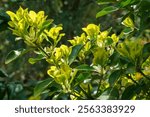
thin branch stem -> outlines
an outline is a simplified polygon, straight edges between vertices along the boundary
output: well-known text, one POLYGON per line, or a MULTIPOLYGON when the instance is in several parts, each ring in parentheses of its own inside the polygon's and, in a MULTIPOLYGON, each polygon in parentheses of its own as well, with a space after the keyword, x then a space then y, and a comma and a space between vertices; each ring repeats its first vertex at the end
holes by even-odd
POLYGON ((79 85, 79 87, 83 93, 84 93, 87 98, 89 97, 89 96, 85 90, 79 85))
POLYGON ((139 71, 146 79, 150 80, 150 76, 149 78, 148 76, 144 74, 142 70, 139 70, 139 71))
POLYGON ((136 81, 129 75, 126 76, 133 81, 136 85, 141 85, 136 81))
POLYGON ((70 95, 72 95, 78 98, 83 100, 84 98, 83 99, 81 94, 76 95, 74 92, 70 92, 70 95), (78 97, 78 95, 79 95, 79 96, 78 97))
POLYGON ((104 77, 103 73, 104 71, 103 72, 103 68, 102 66, 101 74, 101 78, 99 82, 96 95, 99 93, 99 89, 101 85, 101 81, 102 81, 104 77))
POLYGON ((38 46, 38 49, 44 53, 46 57, 50 58, 50 55, 47 53, 45 51, 41 46, 38 46))

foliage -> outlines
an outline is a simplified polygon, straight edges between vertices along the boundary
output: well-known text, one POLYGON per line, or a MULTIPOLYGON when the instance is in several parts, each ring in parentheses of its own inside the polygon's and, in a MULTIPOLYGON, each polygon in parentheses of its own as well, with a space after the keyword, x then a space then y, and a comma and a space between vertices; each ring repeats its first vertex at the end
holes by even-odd
MULTIPOLYGON (((26 44, 22 40, 18 41, 15 41, 15 36, 13 36, 11 32, 8 28, 8 22, 10 19, 8 15, 6 13, 7 10, 14 12, 21 6, 24 8, 28 8, 30 10, 38 11, 43 10, 48 16, 48 18, 52 18, 56 20, 53 23, 57 24, 62 23, 63 25, 63 30, 65 33, 65 37, 64 35, 59 43, 59 46, 62 42, 64 44, 68 43, 66 39, 71 39, 74 35, 78 35, 81 31, 81 27, 85 26, 89 23, 92 22, 94 23, 100 21, 96 19, 95 18, 95 14, 99 8, 99 7, 96 3, 96 1, 90 0, 83 1, 81 0, 72 0, 74 1, 66 0, 0 0, 0 42, 1 40, 0 49, 0 61, 1 69, 6 72, 11 80, 11 82, 18 82, 23 85, 23 90, 20 92, 25 92, 25 95, 16 95, 12 98, 10 99, 27 99, 33 94, 34 88, 38 81, 46 79, 48 75, 45 69, 47 69, 48 65, 46 61, 39 59, 33 59, 37 56, 35 54, 30 51, 26 54, 20 59, 15 59, 15 61, 8 64, 5 64, 5 60, 6 56, 11 50, 15 50, 26 48, 26 44), (27 62, 28 58, 30 58, 29 61, 33 64, 35 60, 37 64, 34 64, 34 67, 31 67, 31 64, 27 62), (78 24, 75 27, 74 24, 78 24)), ((7 94, 4 98, 4 99, 8 99, 7 94)), ((41 98, 44 99, 46 98, 41 98)))
POLYGON ((149 14, 150 9, 149 4, 150 6, 150 1, 148 0, 97 0, 97 1, 100 5, 105 4, 107 4, 107 6, 102 9, 102 10, 97 13, 96 18, 101 17, 108 14, 119 11, 120 13, 121 11, 123 15, 121 17, 122 21, 127 18, 131 18, 136 25, 136 27, 134 27, 136 30, 136 35, 138 35, 138 36, 144 32, 144 30, 149 29, 150 27, 149 23, 150 17, 150 12, 149 14))
MULTIPOLYGON (((26 48, 17 50, 10 52, 6 59, 6 63, 8 63, 19 57, 29 51, 34 53, 38 56, 35 58, 29 58, 29 62, 33 64, 41 60, 45 60, 49 66, 49 68, 47 71, 49 78, 39 82, 34 90, 34 95, 29 99, 43 99, 49 97, 49 99, 150 99, 150 89, 149 85, 150 79, 149 67, 150 61, 150 43, 143 43, 140 38, 135 38, 130 35, 136 28, 134 22, 130 17, 126 17, 121 23, 127 28, 119 35, 111 32, 111 28, 103 31, 101 29, 101 25, 90 24, 86 27, 82 28, 83 32, 80 36, 75 36, 72 40, 68 40, 70 46, 63 44, 59 44, 62 38, 65 34, 61 32, 63 28, 62 25, 58 25, 52 24, 53 20, 49 20, 43 11, 36 12, 26 9, 20 7, 15 13, 11 11, 7 11, 7 13, 10 17, 11 21, 8 22, 13 34, 17 36, 16 40, 23 40, 27 46, 26 48), (125 37, 124 41, 120 40, 125 37)), ((111 8, 107 9, 108 13, 116 10, 111 8)), ((122 7, 128 6, 126 2, 122 7)), ((102 13, 107 14, 104 10, 102 13)), ((100 15, 101 12, 97 14, 100 15)))

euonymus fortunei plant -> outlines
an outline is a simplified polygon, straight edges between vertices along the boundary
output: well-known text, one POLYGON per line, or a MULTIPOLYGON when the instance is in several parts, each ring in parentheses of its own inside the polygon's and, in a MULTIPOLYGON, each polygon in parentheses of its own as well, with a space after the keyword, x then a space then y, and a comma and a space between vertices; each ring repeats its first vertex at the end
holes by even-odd
POLYGON ((146 85, 150 82, 150 43, 144 43, 140 38, 136 38, 129 36, 132 31, 136 30, 134 23, 130 17, 128 17, 121 23, 126 27, 131 30, 123 30, 120 35, 111 32, 111 28, 107 30, 102 31, 100 25, 92 24, 87 25, 87 27, 82 28, 83 32, 82 34, 73 38, 68 40, 71 45, 67 45, 60 42, 65 33, 62 33, 63 28, 62 25, 56 25, 52 23, 54 21, 51 19, 47 19, 47 16, 45 16, 44 11, 39 11, 38 13, 24 9, 20 7, 16 12, 7 11, 7 13, 10 17, 11 21, 8 23, 13 33, 16 37, 16 41, 23 40, 27 47, 16 50, 11 51, 8 55, 5 62, 8 64, 17 58, 30 51, 31 51, 38 56, 34 58, 30 58, 28 60, 31 64, 35 64, 36 62, 44 59, 50 67, 47 69, 47 73, 50 77, 39 82, 35 88, 34 92, 33 99, 39 99, 45 92, 53 99, 120 99, 150 99, 150 86, 146 85), (67 98, 61 98, 62 95, 66 97, 67 98), (123 41, 122 38, 126 38, 123 41))

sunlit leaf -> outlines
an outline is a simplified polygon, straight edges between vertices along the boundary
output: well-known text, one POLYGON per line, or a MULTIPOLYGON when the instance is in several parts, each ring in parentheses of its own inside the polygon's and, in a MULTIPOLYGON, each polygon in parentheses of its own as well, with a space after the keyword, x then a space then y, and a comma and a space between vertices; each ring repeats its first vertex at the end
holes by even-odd
POLYGON ((134 3, 132 2, 136 0, 121 0, 119 4, 120 7, 124 7, 131 4, 132 3, 134 3))
POLYGON ((105 65, 108 59, 108 52, 104 49, 106 48, 101 48, 99 47, 94 50, 96 51, 93 51, 94 58, 93 59, 93 64, 95 65, 99 64, 97 65, 103 65, 101 66, 105 65))
POLYGON ((15 17, 16 19, 16 14, 11 11, 9 11, 5 12, 9 15, 11 20, 14 21, 15 17))
POLYGON ((53 19, 48 19, 50 20, 46 20, 42 25, 39 33, 40 35, 44 30, 48 28, 53 21, 53 19))
POLYGON ((33 58, 29 58, 28 61, 30 64, 34 64, 39 61, 45 58, 41 55, 37 56, 39 57, 33 58))
POLYGON ((130 17, 129 17, 125 18, 125 19, 122 23, 124 26, 129 27, 133 29, 135 27, 133 21, 130 17))
POLYGON ((98 26, 94 24, 90 24, 86 27, 81 29, 84 31, 85 31, 88 36, 93 37, 97 35, 98 35, 98 34, 100 31, 100 26, 98 26))
POLYGON ((113 6, 109 6, 107 7, 106 7, 102 10, 96 14, 96 18, 101 17, 110 13, 114 12, 118 10, 118 8, 113 6))
POLYGON ((30 11, 29 14, 30 19, 31 17, 32 22, 35 22, 37 15, 34 11, 30 11))

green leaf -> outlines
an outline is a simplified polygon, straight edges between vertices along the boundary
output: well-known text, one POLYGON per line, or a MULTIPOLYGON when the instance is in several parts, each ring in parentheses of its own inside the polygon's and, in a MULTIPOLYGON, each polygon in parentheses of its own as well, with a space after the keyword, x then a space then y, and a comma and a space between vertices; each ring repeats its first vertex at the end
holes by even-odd
POLYGON ((7 84, 7 89, 8 99, 14 99, 15 95, 16 95, 15 90, 15 86, 16 88, 15 82, 9 82, 11 83, 7 84))
POLYGON ((11 82, 7 84, 7 91, 8 99, 12 99, 10 100, 15 99, 17 99, 19 92, 20 94, 22 90, 23 92, 23 85, 19 83, 15 82, 11 82))
POLYGON ((19 83, 16 83, 15 88, 15 93, 18 93, 22 91, 23 89, 23 85, 19 83))
POLYGON ((7 64, 15 60, 19 57, 27 52, 27 50, 25 49, 19 49, 17 50, 13 50, 7 54, 9 55, 6 56, 5 63, 6 64, 7 64))
POLYGON ((131 63, 128 63, 127 66, 126 70, 125 68, 125 73, 128 74, 132 74, 136 72, 135 65, 131 63))
POLYGON ((11 82, 7 84, 7 91, 8 99, 12 100, 13 99, 18 99, 19 95, 19 92, 20 94, 23 90, 23 85, 19 83, 15 82, 11 82))
POLYGON ((38 57, 34 58, 29 58, 28 61, 30 64, 34 64, 39 61, 43 59, 44 58, 43 55, 39 55, 38 57))
POLYGON ((116 2, 116 0, 98 0, 98 2, 97 0, 98 4, 107 4, 116 2))
POLYGON ((133 28, 127 27, 126 27, 123 31, 124 34, 127 35, 135 30, 131 29, 133 28))
POLYGON ((135 4, 136 2, 136 4, 141 1, 137 0, 121 0, 119 3, 119 7, 123 8, 124 7, 135 4))
POLYGON ((119 5, 120 7, 124 7, 130 4, 132 0, 121 0, 119 5))
POLYGON ((42 81, 39 82, 34 89, 34 96, 36 97, 40 95, 53 81, 53 80, 49 78, 47 79, 46 79, 42 81))
POLYGON ((96 14, 96 18, 101 17, 110 13, 114 12, 118 10, 118 8, 113 6, 108 6, 110 7, 107 7, 102 10, 96 14))
POLYGON ((50 20, 46 20, 42 25, 40 29, 40 32, 38 34, 40 35, 44 30, 48 28, 53 21, 53 19, 48 19, 50 20))
POLYGON ((99 95, 101 96, 96 99, 105 100, 115 100, 119 99, 119 93, 118 89, 114 87, 114 88, 109 87, 109 88, 104 91, 101 95, 99 95))
POLYGON ((122 58, 126 58, 129 59, 130 53, 129 55, 129 50, 130 48, 126 45, 125 41, 124 43, 119 43, 117 46, 117 50, 120 55, 124 57, 122 58))
POLYGON ((97 2, 116 2, 118 0, 97 0, 97 2))
POLYGON ((136 86, 135 85, 131 85, 127 87, 123 93, 121 99, 125 100, 129 100, 136 94, 135 90, 136 92, 136 86))
POLYGON ((121 70, 117 70, 113 72, 109 77, 109 82, 111 86, 114 86, 115 82, 119 79, 122 73, 122 71, 121 70))
POLYGON ((105 41, 106 46, 108 46, 112 44, 113 42, 114 41, 110 38, 107 38, 105 41))
POLYGON ((42 25, 42 28, 48 28, 50 24, 55 20, 52 19, 48 19, 50 20, 46 20, 42 25))
POLYGON ((119 53, 115 51, 110 57, 109 60, 111 60, 109 64, 110 66, 114 66, 118 64, 120 60, 120 58, 119 60, 120 56, 119 53))
POLYGON ((80 83, 89 78, 90 78, 91 74, 89 73, 80 73, 76 79, 75 80, 77 81, 76 85, 80 84, 80 83))
POLYGON ((0 70, 0 77, 8 77, 8 74, 1 69, 0 70))
POLYGON ((84 45, 81 44, 73 46, 71 54, 69 56, 69 60, 68 58, 69 64, 69 65, 72 64, 78 55, 83 46, 84 45))
POLYGON ((82 65, 76 67, 77 70, 86 71, 93 71, 94 69, 94 68, 86 64, 82 64, 82 65))
POLYGON ((145 61, 150 55, 150 43, 146 43, 143 48, 143 52, 141 53, 143 53, 142 58, 143 56, 143 61, 145 61))

